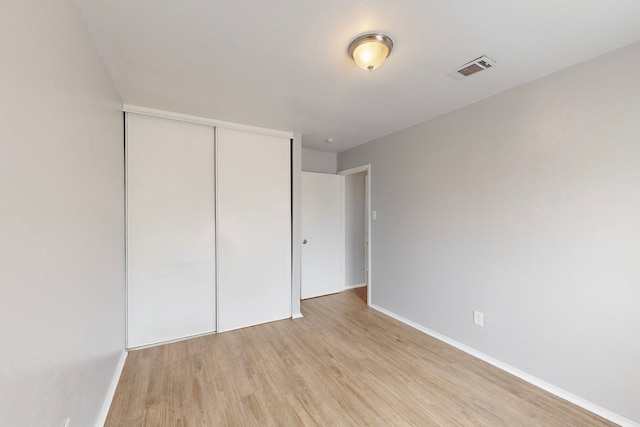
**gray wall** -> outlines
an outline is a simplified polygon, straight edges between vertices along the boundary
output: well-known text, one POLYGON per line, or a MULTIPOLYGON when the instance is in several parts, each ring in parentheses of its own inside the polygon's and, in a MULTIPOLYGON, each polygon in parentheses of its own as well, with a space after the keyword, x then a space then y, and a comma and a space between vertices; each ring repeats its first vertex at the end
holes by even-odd
MULTIPOLYGON (((371 163, 372 209, 378 211, 372 232, 372 303, 395 313, 625 417, 640 422, 640 316, 637 309, 640 298, 640 72, 640 42, 506 92, 489 99, 339 154, 339 170, 371 163), (472 324, 473 309, 485 312, 484 329, 472 324)), ((482 84, 469 80, 460 84, 482 84)))
POLYGON ((346 176, 345 177, 345 285, 348 287, 365 284, 365 216, 366 212, 365 205, 365 172, 346 176))
POLYGON ((336 174, 337 170, 337 154, 335 153, 322 152, 308 149, 302 149, 302 171, 311 172, 336 174))
POLYGON ((98 419, 124 346, 125 324, 123 166, 123 131, 121 103, 77 9, 71 0, 52 1, 23 0, 16 2, 3 2, 0 12, 2 19, 0 90, 2 94, 0 137, 0 323, 0 425, 25 427, 62 426, 67 416, 71 417, 71 426, 93 426, 98 419))

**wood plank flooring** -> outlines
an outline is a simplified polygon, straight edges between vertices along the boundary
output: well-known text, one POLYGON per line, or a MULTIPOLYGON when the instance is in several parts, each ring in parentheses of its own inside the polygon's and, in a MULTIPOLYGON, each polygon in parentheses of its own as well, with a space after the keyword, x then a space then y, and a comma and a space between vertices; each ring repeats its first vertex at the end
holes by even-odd
POLYGON ((611 426, 615 425, 506 373, 367 307, 365 301, 366 287, 302 302, 303 319, 287 320, 130 352, 107 420, 106 426, 480 426, 611 426))

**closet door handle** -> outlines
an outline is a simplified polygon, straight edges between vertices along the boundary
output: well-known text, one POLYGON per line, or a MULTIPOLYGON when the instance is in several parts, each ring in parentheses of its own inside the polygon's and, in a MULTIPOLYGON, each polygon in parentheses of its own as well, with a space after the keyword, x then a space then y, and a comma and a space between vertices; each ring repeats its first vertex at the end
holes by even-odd
POLYGON ((309 243, 308 242, 307 239, 304 239, 302 243, 305 244, 309 243))

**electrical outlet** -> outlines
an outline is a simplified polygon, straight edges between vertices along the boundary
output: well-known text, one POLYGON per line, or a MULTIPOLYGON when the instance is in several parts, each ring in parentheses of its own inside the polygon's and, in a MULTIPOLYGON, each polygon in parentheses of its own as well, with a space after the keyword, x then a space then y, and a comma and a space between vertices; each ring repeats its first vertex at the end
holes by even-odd
POLYGON ((372 220, 376 220, 377 218, 377 213, 376 211, 372 211, 372 220))
POLYGON ((483 327, 483 323, 484 321, 483 317, 484 317, 483 313, 475 310, 473 312, 473 323, 478 326, 483 327))
POLYGON ((63 427, 70 427, 70 417, 67 417, 63 425, 63 427))

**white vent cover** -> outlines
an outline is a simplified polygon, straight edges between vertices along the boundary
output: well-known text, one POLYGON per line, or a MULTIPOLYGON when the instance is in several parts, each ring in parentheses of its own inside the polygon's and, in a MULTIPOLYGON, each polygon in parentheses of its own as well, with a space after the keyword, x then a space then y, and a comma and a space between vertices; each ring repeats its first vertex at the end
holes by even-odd
POLYGON ((466 77, 468 77, 481 71, 494 67, 497 63, 486 56, 482 56, 467 63, 460 67, 455 71, 449 74, 449 76, 457 80, 461 80, 466 77))

